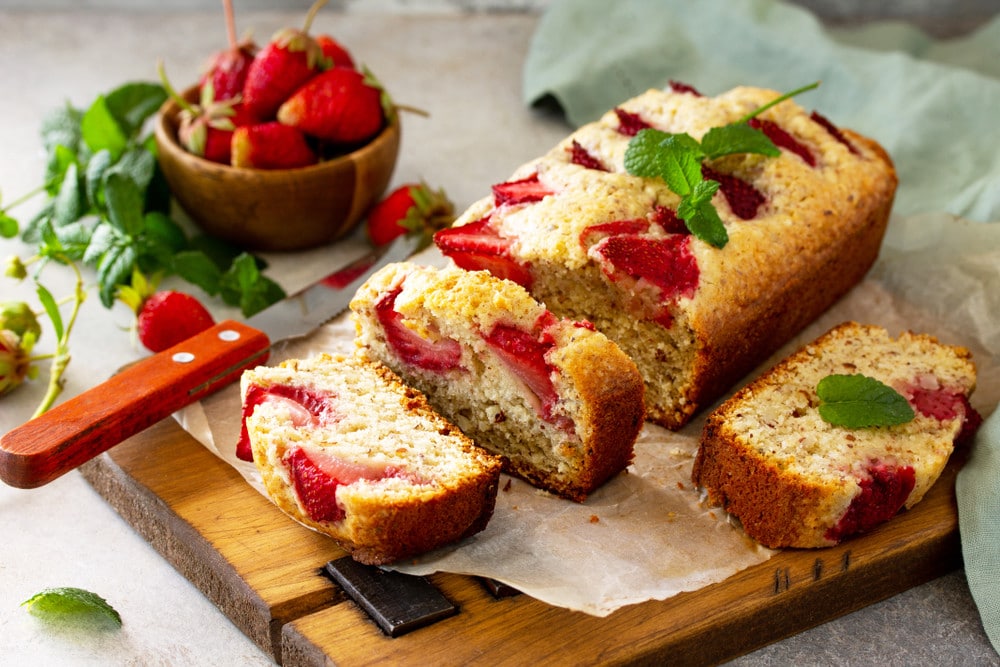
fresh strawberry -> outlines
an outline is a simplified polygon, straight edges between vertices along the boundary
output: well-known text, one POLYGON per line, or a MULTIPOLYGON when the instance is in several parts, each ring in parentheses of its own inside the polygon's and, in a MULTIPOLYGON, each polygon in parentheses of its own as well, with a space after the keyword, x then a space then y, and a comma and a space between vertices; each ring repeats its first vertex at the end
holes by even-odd
POLYGON ((195 297, 182 292, 167 290, 154 293, 143 302, 137 315, 137 331, 141 343, 152 352, 159 352, 175 345, 209 328, 214 325, 214 319, 208 311, 195 297))
POLYGON ((432 190, 425 182, 404 184, 398 187, 374 206, 367 215, 367 231, 370 239, 374 245, 381 246, 404 234, 417 236, 420 240, 418 250, 429 245, 434 233, 449 226, 454 220, 454 206, 442 190, 432 190))
POLYGON ((317 156, 310 147, 301 131, 296 128, 274 121, 253 125, 249 125, 236 128, 232 136, 232 166, 236 167, 266 169, 288 169, 311 165, 317 163, 317 156))
POLYGON ((816 162, 815 158, 809 149, 776 123, 772 121, 759 119, 755 117, 749 120, 749 126, 759 130, 765 134, 775 145, 794 153, 800 157, 810 166, 815 166, 816 162))
POLYGON ((364 75, 353 68, 335 67, 316 76, 300 87, 278 108, 277 117, 280 122, 297 128, 309 135, 340 144, 360 143, 372 137, 383 127, 385 120, 381 98, 381 90, 367 82, 364 75))
POLYGON ((530 271, 510 257, 508 252, 512 241, 506 238, 502 238, 490 224, 489 217, 463 225, 439 231, 434 236, 434 242, 441 252, 452 259, 458 267, 468 270, 487 270, 496 277, 511 280, 529 289, 532 282, 530 271))
POLYGON ((435 341, 423 337, 405 325, 403 315, 394 309, 395 301, 402 288, 398 287, 393 291, 385 294, 374 305, 376 316, 384 331, 388 345, 404 361, 419 368, 432 371, 443 371, 459 368, 462 351, 458 342, 449 338, 442 338, 435 341))
POLYGON ((703 164, 702 171, 704 178, 720 182, 720 189, 734 214, 744 220, 749 220, 756 217, 758 209, 766 200, 763 194, 751 184, 735 176, 718 172, 703 164))
POLYGON ((541 201, 545 197, 555 192, 540 182, 538 174, 536 173, 526 178, 497 184, 492 187, 494 198, 494 205, 498 207, 505 204, 512 205, 541 201))
POLYGON ((178 134, 178 141, 184 149, 193 154, 220 163, 229 164, 231 160, 231 140, 234 128, 252 122, 238 98, 216 101, 213 82, 209 79, 201 86, 199 104, 191 104, 178 93, 168 81, 162 62, 158 66, 162 84, 170 97, 180 108, 178 134))
POLYGON ((355 68, 355 62, 350 52, 346 47, 331 36, 327 34, 320 34, 315 39, 323 54, 328 61, 330 67, 342 67, 355 68))
POLYGON ((614 110, 619 121, 618 133, 628 136, 635 136, 640 131, 651 127, 649 123, 642 119, 638 114, 632 113, 616 107, 614 110))
POLYGON ((283 102, 296 90, 326 67, 326 60, 320 47, 308 33, 313 18, 327 0, 319 0, 310 8, 303 29, 287 28, 278 31, 260 51, 249 67, 243 90, 243 100, 249 112, 261 120, 273 119, 283 102))
POLYGON ((235 23, 232 0, 223 0, 229 47, 213 55, 199 83, 202 87, 211 83, 214 93, 212 101, 231 99, 241 95, 250 65, 256 56, 257 47, 251 38, 247 38, 242 41, 237 41, 235 31, 235 23))

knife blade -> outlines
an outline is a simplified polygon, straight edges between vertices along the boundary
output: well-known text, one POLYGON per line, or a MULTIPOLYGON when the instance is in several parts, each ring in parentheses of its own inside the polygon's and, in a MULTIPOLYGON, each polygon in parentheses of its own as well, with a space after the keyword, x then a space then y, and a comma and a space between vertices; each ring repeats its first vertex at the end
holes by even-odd
POLYGON ((0 480, 17 488, 39 488, 177 411, 238 380, 243 370, 266 362, 272 343, 299 336, 305 336, 346 309, 357 288, 382 266, 408 258, 416 249, 416 240, 402 236, 333 274, 344 279, 339 282, 324 280, 273 305, 243 322, 228 319, 170 348, 126 367, 108 380, 69 399, 6 433, 0 440, 0 480))

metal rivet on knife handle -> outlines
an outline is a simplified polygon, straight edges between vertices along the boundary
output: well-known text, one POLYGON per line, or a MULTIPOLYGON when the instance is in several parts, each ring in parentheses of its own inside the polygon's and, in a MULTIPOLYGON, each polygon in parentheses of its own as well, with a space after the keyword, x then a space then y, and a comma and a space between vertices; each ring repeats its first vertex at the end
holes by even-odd
POLYGON ((397 637, 458 613, 458 607, 452 603, 426 578, 383 569, 359 563, 348 556, 328 562, 323 571, 344 589, 347 594, 373 619, 383 632, 391 637, 397 637))

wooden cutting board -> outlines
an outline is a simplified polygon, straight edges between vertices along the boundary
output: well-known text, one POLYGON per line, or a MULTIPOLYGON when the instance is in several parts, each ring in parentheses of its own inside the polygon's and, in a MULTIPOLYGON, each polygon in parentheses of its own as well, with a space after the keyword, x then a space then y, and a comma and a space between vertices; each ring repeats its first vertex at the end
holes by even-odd
POLYGON ((285 665, 336 665, 518 664, 533 663, 581 665, 634 663, 709 664, 727 660, 898 593, 958 568, 961 562, 954 480, 964 452, 957 452, 942 477, 921 503, 864 537, 824 550, 787 550, 720 583, 666 600, 628 606, 603 619, 554 607, 523 595, 495 598, 479 578, 450 574, 429 577, 461 611, 456 615, 397 638, 390 638, 320 570, 328 561, 345 555, 332 541, 291 521, 245 482, 237 472, 209 452, 169 418, 88 463, 81 470, 88 482, 147 540, 263 650, 285 665))

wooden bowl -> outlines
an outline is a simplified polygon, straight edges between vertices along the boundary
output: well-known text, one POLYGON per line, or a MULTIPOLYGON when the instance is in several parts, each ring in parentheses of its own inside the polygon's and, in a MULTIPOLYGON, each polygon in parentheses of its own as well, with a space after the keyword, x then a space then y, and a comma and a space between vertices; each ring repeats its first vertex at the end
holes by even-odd
MULTIPOLYGON (((195 223, 208 234, 249 250, 290 251, 306 249, 330 243, 350 232, 387 189, 398 157, 400 134, 398 117, 369 143, 348 154, 304 168, 273 170, 238 168, 206 160, 183 149, 177 139, 179 106, 171 99, 161 107, 154 131, 159 163, 175 198, 195 223)), ((195 99, 197 91, 193 88, 185 92, 186 99, 195 99)))

